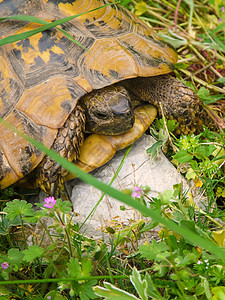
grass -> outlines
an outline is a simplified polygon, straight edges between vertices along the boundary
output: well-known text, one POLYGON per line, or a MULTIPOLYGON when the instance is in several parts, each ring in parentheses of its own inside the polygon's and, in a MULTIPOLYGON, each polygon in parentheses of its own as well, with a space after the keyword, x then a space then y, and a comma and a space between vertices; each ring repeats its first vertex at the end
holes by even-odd
POLYGON ((192 87, 204 102, 208 110, 213 112, 214 118, 220 129, 217 133, 208 129, 197 136, 190 135, 177 138, 173 133, 176 125, 172 122, 164 120, 157 120, 151 130, 159 142, 149 149, 148 153, 153 157, 157 154, 158 147, 162 148, 168 157, 201 192, 204 197, 204 208, 198 208, 193 201, 192 195, 183 190, 180 185, 174 187, 173 191, 166 191, 153 198, 148 195, 149 187, 142 187, 141 197, 133 199, 130 192, 124 194, 98 181, 90 175, 85 174, 36 141, 29 139, 32 143, 85 181, 124 203, 140 211, 142 215, 138 221, 132 221, 126 226, 116 223, 105 229, 109 236, 109 242, 101 241, 89 238, 80 232, 81 224, 73 223, 70 203, 57 199, 53 207, 49 208, 38 203, 38 210, 29 203, 29 196, 24 200, 24 196, 17 194, 15 189, 11 188, 2 191, 2 201, 0 231, 0 263, 1 267, 0 280, 0 294, 2 299, 125 299, 225 299, 225 278, 224 245, 225 238, 224 223, 225 219, 224 208, 225 187, 224 164, 224 147, 225 141, 223 117, 224 106, 225 64, 224 52, 225 22, 224 2, 215 0, 197 1, 131 1, 123 0, 123 4, 151 26, 164 39, 176 46, 179 56, 179 61, 176 67, 176 76, 192 87), (146 234, 157 229, 158 234, 157 241, 145 238, 146 234), (46 224, 46 216, 52 220, 52 225, 46 224), (144 238, 145 242, 142 246, 140 240, 144 238), (28 236, 32 237, 28 244, 28 236))

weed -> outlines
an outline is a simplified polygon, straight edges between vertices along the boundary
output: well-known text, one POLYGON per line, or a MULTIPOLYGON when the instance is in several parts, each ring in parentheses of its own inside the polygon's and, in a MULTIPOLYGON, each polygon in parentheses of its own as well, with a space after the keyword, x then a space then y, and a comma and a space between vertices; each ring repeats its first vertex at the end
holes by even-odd
MULTIPOLYGON (((140 211, 142 215, 138 221, 130 221, 129 225, 119 224, 115 221, 104 229, 110 237, 110 242, 99 241, 86 237, 81 231, 82 224, 77 224, 69 202, 58 199, 48 199, 42 204, 38 204, 39 209, 35 208, 12 188, 1 191, 2 210, 0 221, 0 293, 2 299, 94 299, 100 297, 107 299, 225 299, 225 277, 224 254, 225 238, 224 223, 225 219, 224 210, 225 185, 224 168, 224 108, 225 60, 224 56, 225 4, 223 0, 185 1, 172 0, 142 1, 125 0, 120 2, 156 30, 163 40, 173 44, 180 56, 175 71, 176 76, 194 89, 203 102, 205 107, 217 125, 218 132, 206 127, 201 134, 177 137, 171 132, 179 125, 170 120, 161 119, 155 122, 155 127, 150 130, 158 140, 147 152, 154 158, 161 148, 184 175, 187 180, 192 180, 196 188, 204 197, 203 207, 199 208, 194 202, 190 191, 183 191, 182 186, 176 186, 173 191, 167 190, 154 198, 148 195, 149 187, 137 187, 135 191, 122 193, 83 173, 48 149, 32 140, 36 147, 55 159, 71 172, 75 172, 85 181, 95 186, 104 192, 140 211), (150 240, 149 235, 154 235, 155 239, 150 240)), ((38 31, 58 25, 65 20, 57 20, 55 24, 38 19, 34 20, 44 25, 38 31)), ((69 34, 63 31, 67 38, 74 39, 69 34)), ((33 16, 28 21, 34 21, 33 16)), ((8 40, 1 40, 1 44, 8 40)), ((17 36, 13 39, 22 38, 17 36)))

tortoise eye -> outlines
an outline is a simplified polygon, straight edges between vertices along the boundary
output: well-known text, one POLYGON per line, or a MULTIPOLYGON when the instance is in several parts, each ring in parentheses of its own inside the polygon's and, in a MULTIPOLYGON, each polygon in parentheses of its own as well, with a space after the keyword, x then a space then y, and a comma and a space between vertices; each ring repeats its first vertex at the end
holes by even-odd
POLYGON ((95 115, 96 117, 101 120, 107 120, 108 119, 108 115, 104 113, 100 112, 97 112, 96 110, 95 115))

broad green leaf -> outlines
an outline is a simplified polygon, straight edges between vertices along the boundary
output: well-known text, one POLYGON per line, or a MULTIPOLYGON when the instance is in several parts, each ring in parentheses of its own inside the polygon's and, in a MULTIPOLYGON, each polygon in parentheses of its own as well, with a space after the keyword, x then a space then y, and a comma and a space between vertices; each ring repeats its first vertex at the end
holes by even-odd
POLYGON ((215 151, 216 147, 213 145, 203 145, 201 146, 200 146, 195 150, 197 154, 195 154, 196 157, 200 159, 202 158, 202 156, 208 157, 215 151), (196 155, 199 154, 201 155, 196 155))
POLYGON ((129 293, 120 289, 113 285, 109 283, 105 282, 104 284, 105 288, 98 286, 96 286, 93 288, 96 294, 104 299, 109 300, 117 300, 115 299, 122 300, 140 300, 140 299, 129 293))
POLYGON ((157 255, 160 254, 164 253, 162 252, 167 252, 169 249, 167 245, 163 242, 159 242, 158 244, 155 240, 152 240, 151 244, 147 244, 147 243, 140 246, 139 249, 141 256, 147 258, 148 260, 152 260, 157 259, 157 255))
POLYGON ((204 287, 201 281, 197 286, 195 290, 195 294, 196 296, 200 296, 200 295, 204 294, 204 287))
POLYGON ((15 218, 11 220, 5 215, 1 215, 0 218, 0 235, 5 235, 9 233, 11 227, 21 225, 21 220, 19 216, 18 216, 15 218))
POLYGON ((3 300, 9 300, 9 297, 13 296, 12 295, 12 291, 9 289, 7 289, 7 285, 3 286, 0 286, 0 299, 3 300))
POLYGON ((209 89, 208 91, 205 87, 201 87, 198 92, 197 94, 202 101, 206 104, 209 104, 214 103, 219 100, 223 98, 225 96, 223 95, 210 95, 209 89))
POLYGON ((135 266, 132 272, 132 276, 131 274, 130 279, 136 290, 139 296, 142 300, 148 300, 147 289, 148 289, 148 285, 146 280, 144 278, 142 281, 141 277, 140 272, 139 273, 135 266))
MULTIPOLYGON (((161 118, 162 119, 156 119, 154 122, 155 126, 157 130, 163 129, 163 132, 158 132, 159 137, 158 139, 165 141, 168 139, 168 136, 164 129, 165 127, 165 123, 164 123, 166 120, 166 126, 169 132, 173 132, 179 125, 179 124, 180 123, 175 120, 171 120, 165 119, 165 120, 161 118)), ((152 130, 152 125, 150 129, 152 130)))
POLYGON ((160 202, 164 205, 166 205, 170 204, 172 195, 173 195, 173 191, 168 189, 167 188, 164 192, 160 193, 159 192, 158 198, 162 201, 160 202))
POLYGON ((176 49, 181 47, 182 46, 187 45, 188 43, 187 39, 184 38, 178 35, 171 31, 170 32, 171 36, 166 35, 162 33, 157 34, 166 42, 167 42, 175 47, 176 49))
POLYGON ((9 218, 11 220, 15 219, 18 216, 22 217, 24 216, 28 216, 30 217, 34 215, 34 212, 32 208, 32 204, 30 203, 28 203, 24 200, 20 200, 16 199, 11 202, 7 202, 6 206, 3 211, 7 213, 7 218, 9 218))
MULTIPOLYGON (((207 279, 205 278, 203 278, 202 281, 203 281, 204 291, 206 296, 208 300, 213 300, 213 298, 209 288, 209 283, 207 279)), ((225 300, 225 298, 223 299, 225 300)))
POLYGON ((49 293, 45 295, 44 300, 50 300, 48 299, 55 300, 65 300, 69 298, 67 298, 59 293, 60 292, 54 291, 50 291, 49 293))
POLYGON ((92 261, 90 260, 82 259, 81 261, 81 265, 78 259, 72 257, 68 263, 67 265, 68 267, 68 276, 71 277, 75 277, 75 278, 79 276, 79 277, 84 276, 90 276, 90 274, 93 268, 92 263, 92 261))
POLYGON ((146 272, 145 278, 148 284, 147 292, 148 296, 156 299, 163 300, 163 299, 153 282, 150 275, 147 273, 146 272))
POLYGON ((159 155, 160 150, 161 150, 164 143, 163 141, 158 141, 156 142, 150 147, 146 150, 146 153, 150 156, 152 160, 159 155))
POLYGON ((173 156, 173 158, 177 160, 180 163, 185 163, 189 162, 193 159, 193 155, 189 154, 188 152, 184 150, 180 150, 178 153, 173 156))
POLYGON ((62 201, 62 199, 57 199, 56 201, 56 205, 55 207, 60 211, 63 213, 66 213, 64 214, 71 212, 72 203, 69 201, 62 201))
POLYGON ((23 260, 28 262, 32 262, 35 259, 43 256, 44 252, 44 250, 40 247, 36 245, 31 245, 33 246, 29 246, 28 249, 22 251, 22 252, 24 255, 24 256, 23 260))
MULTIPOLYGON (((180 226, 183 226, 187 228, 193 232, 195 234, 199 235, 199 237, 201 236, 207 238, 209 240, 211 240, 207 234, 206 232, 198 227, 197 226, 195 222, 196 221, 190 220, 180 220, 180 223, 179 221, 180 226)), ((184 239, 188 241, 191 245, 196 245, 193 242, 193 240, 189 238, 184 237, 184 239)))
POLYGON ((218 231, 213 231, 213 237, 214 239, 217 243, 219 245, 222 247, 225 247, 225 230, 216 230, 218 231))
POLYGON ((91 273, 93 269, 92 262, 91 260, 82 259, 81 263, 82 267, 82 275, 86 276, 90 276, 91 273))
POLYGON ((74 257, 70 258, 70 260, 67 264, 68 268, 68 273, 69 277, 73 277, 75 278, 82 275, 81 267, 79 263, 79 260, 76 258, 72 258, 74 257))
POLYGON ((86 300, 93 299, 97 298, 96 294, 94 293, 93 286, 98 282, 95 280, 90 280, 83 283, 79 284, 79 293, 77 293, 77 296, 79 296, 80 300, 86 300))
POLYGON ((20 249, 11 248, 10 250, 9 248, 8 255, 8 259, 10 260, 10 264, 13 268, 14 271, 18 271, 21 267, 21 263, 23 259, 24 255, 21 251, 18 250, 20 249))
POLYGON ((220 286, 216 287, 213 287, 211 290, 211 291, 213 295, 213 300, 225 300, 225 286, 220 286))
MULTIPOLYGON (((98 282, 95 280, 81 280, 77 281, 68 282, 67 286, 64 282, 59 283, 66 286, 64 287, 68 289, 68 286, 72 287, 73 291, 73 295, 74 294, 80 298, 78 299, 85 300, 93 299, 97 298, 92 287, 98 282)), ((72 257, 67 264, 68 269, 67 270, 67 277, 74 278, 80 277, 78 278, 90 276, 90 274, 92 270, 92 262, 93 261, 89 260, 90 261, 84 260, 80 263, 78 259, 72 257)))

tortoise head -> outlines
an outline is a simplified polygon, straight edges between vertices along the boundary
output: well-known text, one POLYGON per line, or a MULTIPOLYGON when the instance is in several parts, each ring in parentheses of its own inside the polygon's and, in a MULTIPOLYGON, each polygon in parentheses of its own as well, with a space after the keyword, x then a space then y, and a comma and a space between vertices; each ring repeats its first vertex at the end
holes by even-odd
POLYGON ((117 85, 113 85, 99 90, 96 90, 83 97, 80 101, 81 106, 85 109, 86 115, 86 122, 85 131, 90 133, 104 134, 115 135, 123 133, 127 131, 133 127, 134 121, 134 114, 129 94, 125 88, 117 85))

